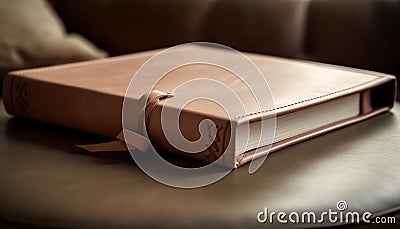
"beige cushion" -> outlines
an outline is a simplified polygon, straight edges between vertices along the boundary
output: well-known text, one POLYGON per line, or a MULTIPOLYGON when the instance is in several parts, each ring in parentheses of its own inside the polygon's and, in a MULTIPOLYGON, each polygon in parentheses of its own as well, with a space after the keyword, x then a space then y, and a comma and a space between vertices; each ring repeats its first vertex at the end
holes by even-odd
POLYGON ((2 0, 0 4, 0 78, 4 77, 7 71, 18 69, 57 64, 97 58, 106 56, 106 53, 98 49, 86 39, 76 34, 68 34, 61 20, 55 13, 51 6, 46 1, 38 0, 2 0))

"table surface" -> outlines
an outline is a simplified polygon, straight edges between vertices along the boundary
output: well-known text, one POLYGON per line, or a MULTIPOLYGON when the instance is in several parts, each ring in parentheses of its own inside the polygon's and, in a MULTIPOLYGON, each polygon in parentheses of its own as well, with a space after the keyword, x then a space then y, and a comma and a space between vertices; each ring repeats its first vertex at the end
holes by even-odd
POLYGON ((114 154, 101 157, 84 154, 73 146, 104 141, 99 137, 47 124, 13 118, 7 115, 0 103, 0 217, 4 221, 43 226, 85 228, 129 228, 133 226, 160 227, 168 226, 181 227, 218 227, 222 226, 239 227, 266 227, 266 224, 259 224, 256 219, 256 214, 266 206, 271 211, 313 211, 318 212, 336 208, 336 203, 340 200, 346 200, 349 210, 369 211, 379 215, 398 210, 400 205, 400 107, 398 102, 392 111, 359 123, 281 150, 269 156, 261 168, 253 175, 248 174, 248 165, 235 170, 221 180, 211 185, 195 189, 181 189, 169 187, 159 183, 146 176, 135 164, 128 154, 114 154))

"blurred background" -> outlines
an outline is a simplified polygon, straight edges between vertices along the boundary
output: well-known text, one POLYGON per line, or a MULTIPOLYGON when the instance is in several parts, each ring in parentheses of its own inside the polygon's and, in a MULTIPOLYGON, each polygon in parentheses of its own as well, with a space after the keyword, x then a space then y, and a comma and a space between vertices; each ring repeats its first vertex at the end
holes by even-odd
MULTIPOLYGON (((8 71, 94 59, 166 47, 193 41, 204 41, 220 43, 242 51, 327 63, 376 71, 400 76, 400 0, 0 0, 0 83, 8 71)), ((264 190, 266 197, 275 198, 279 203, 280 190, 290 186, 286 184, 294 175, 310 173, 313 164, 345 155, 347 160, 358 153, 354 158, 362 163, 370 155, 360 153, 363 149, 385 159, 381 164, 373 160, 364 165, 376 174, 386 174, 378 184, 397 179, 392 169, 383 163, 396 156, 386 156, 398 140, 398 122, 394 114, 387 114, 362 125, 355 125, 338 135, 328 135, 298 146, 280 157, 275 157, 263 173, 245 179, 239 172, 216 188, 194 190, 188 194, 161 186, 144 176, 133 176, 124 169, 131 168, 131 160, 117 158, 114 163, 101 158, 79 157, 65 152, 73 152, 73 145, 77 143, 85 144, 98 141, 98 137, 37 123, 12 119, 4 117, 0 120, 1 146, 12 145, 14 150, 1 158, 3 172, 0 209, 3 219, 9 214, 32 220, 46 219, 46 223, 61 224, 65 227, 78 222, 98 228, 97 223, 115 223, 139 225, 146 220, 153 222, 153 215, 132 214, 136 211, 145 213, 158 208, 167 212, 175 206, 185 208, 192 196, 201 197, 196 205, 187 205, 195 211, 183 211, 188 215, 198 212, 204 212, 215 217, 227 211, 220 206, 228 206, 228 218, 220 217, 222 223, 235 217, 243 223, 257 208, 253 207, 264 203, 258 200, 264 190), (245 190, 254 190, 250 204, 242 206, 245 190), (226 184, 237 186, 232 195, 222 195, 226 190, 226 184), (138 203, 128 195, 147 193, 138 203), (348 156, 346 147, 358 147, 365 145, 348 156), (317 149, 328 146, 327 152, 321 155, 317 149), (158 199, 162 206, 147 204, 154 200, 156 204, 158 199), (361 140, 351 142, 353 136, 358 136, 361 140), (213 196, 222 200, 213 204, 213 196), (265 182, 265 186, 258 181, 262 176, 265 182), (245 209, 248 213, 244 214, 236 209, 245 209), (65 194, 72 198, 60 198, 65 194), (145 187, 152 187, 148 193, 145 187), (388 146, 381 148, 382 142, 388 146), (378 135, 369 135, 375 131, 378 135), (350 144, 343 148, 344 143, 350 144), (248 182, 240 185, 243 180, 248 182)), ((373 178, 367 176, 365 181, 356 181, 362 187, 368 187, 379 194, 383 193, 379 202, 391 203, 395 182, 390 185, 376 185, 373 178)), ((295 188, 293 198, 308 200, 295 188)), ((8 223, 0 220, 0 228, 12 228, 8 223)), ((320 187, 313 180, 307 188, 320 187)), ((360 197, 364 198, 373 195, 366 191, 360 197)), ((345 172, 339 162, 339 175, 345 172)), ((157 216, 167 220, 168 214, 157 216)), ((355 225, 348 228, 361 228, 362 225, 355 225)), ((325 176, 317 175, 322 182, 325 176)), ((366 202, 374 202, 371 196, 366 202)))
POLYGON ((206 41, 224 44, 241 51, 247 51, 271 55, 308 60, 352 67, 400 75, 400 1, 396 0, 150 0, 1 0, 0 11, 0 74, 4 75, 8 70, 49 65, 124 54, 170 46, 193 41, 206 41))

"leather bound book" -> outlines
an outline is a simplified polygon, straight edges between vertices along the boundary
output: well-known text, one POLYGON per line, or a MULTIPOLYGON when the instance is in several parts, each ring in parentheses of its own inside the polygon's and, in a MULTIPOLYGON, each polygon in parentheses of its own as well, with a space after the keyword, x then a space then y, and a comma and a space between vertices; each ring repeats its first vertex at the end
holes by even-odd
MULTIPOLYGON (((272 144, 261 140, 258 145, 260 127, 257 120, 268 118, 251 106, 245 105, 252 103, 245 89, 245 85, 237 80, 237 76, 224 69, 206 65, 191 65, 175 69, 164 76, 154 87, 154 93, 166 91, 173 92, 177 86, 187 81, 201 77, 219 81, 235 91, 247 108, 240 118, 250 122, 250 133, 247 145, 239 144, 237 140, 229 161, 225 162, 227 166, 238 167, 252 159, 308 139, 363 120, 390 110, 395 100, 396 78, 390 75, 362 70, 255 54, 244 53, 260 69, 269 85, 274 101, 276 120, 276 132, 272 144), (258 150, 255 156, 255 149, 265 147, 265 150, 258 150)), ((10 72, 5 78, 3 88, 3 97, 6 110, 12 115, 45 122, 113 138, 116 142, 84 147, 88 150, 104 151, 127 150, 126 146, 121 137, 122 125, 122 112, 125 93, 134 74, 146 61, 161 50, 155 50, 135 54, 70 64, 10 72)), ((207 149, 198 153, 185 153, 171 145, 161 127, 161 114, 163 109, 171 109, 164 106, 166 100, 179 100, 180 94, 175 96, 156 103, 152 109, 150 118, 146 120, 147 132, 152 144, 158 149, 191 157, 208 162, 215 161, 225 150, 231 138, 231 125, 232 120, 218 103, 200 99, 190 102, 181 110, 179 124, 183 136, 193 142, 200 137, 199 130, 200 121, 210 118, 216 125, 216 137, 207 149)), ((215 90, 211 88, 195 88, 182 92, 188 95, 199 90, 215 90)))

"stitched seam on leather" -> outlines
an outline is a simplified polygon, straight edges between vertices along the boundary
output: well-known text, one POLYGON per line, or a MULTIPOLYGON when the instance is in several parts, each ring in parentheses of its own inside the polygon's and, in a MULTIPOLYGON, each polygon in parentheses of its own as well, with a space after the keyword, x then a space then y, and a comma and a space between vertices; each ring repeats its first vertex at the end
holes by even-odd
POLYGON ((332 95, 346 91, 368 84, 381 79, 383 77, 381 76, 375 76, 378 77, 374 79, 348 88, 343 89, 333 92, 319 96, 308 99, 285 105, 280 107, 267 110, 259 111, 260 112, 255 112, 248 114, 234 117, 233 120, 234 120, 246 117, 253 115, 260 114, 277 110, 285 108, 303 103, 326 97, 332 95))
MULTIPOLYGON (((72 63, 54 66, 40 68, 23 71, 19 71, 12 73, 16 75, 22 76, 27 73, 34 73, 32 74, 43 72, 54 70, 57 70, 65 68, 76 68, 80 67, 100 64, 105 62, 108 63, 119 61, 124 61, 132 59, 136 59, 134 57, 135 54, 132 54, 124 56, 109 58, 107 58, 85 62, 72 63)), ((276 108, 251 113, 239 116, 234 117, 233 120, 235 120, 253 115, 260 114, 273 111, 278 110, 299 104, 315 100, 321 98, 325 97, 355 88, 380 80, 384 76, 374 75, 378 78, 347 88, 343 89, 333 92, 319 96, 293 103, 289 104, 276 108)), ((150 58, 153 56, 151 55, 148 57, 150 58)))

